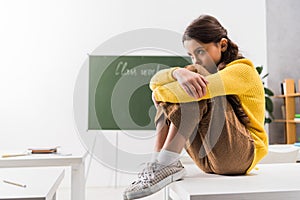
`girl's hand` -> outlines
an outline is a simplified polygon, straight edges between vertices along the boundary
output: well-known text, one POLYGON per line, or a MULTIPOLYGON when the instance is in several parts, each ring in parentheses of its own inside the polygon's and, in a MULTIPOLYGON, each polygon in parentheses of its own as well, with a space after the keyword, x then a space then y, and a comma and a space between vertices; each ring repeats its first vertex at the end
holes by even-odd
POLYGON ((199 74, 188 70, 184 68, 179 68, 175 70, 174 70, 172 75, 178 82, 187 94, 196 99, 198 99, 206 95, 206 89, 208 82, 205 78, 205 77, 199 74))

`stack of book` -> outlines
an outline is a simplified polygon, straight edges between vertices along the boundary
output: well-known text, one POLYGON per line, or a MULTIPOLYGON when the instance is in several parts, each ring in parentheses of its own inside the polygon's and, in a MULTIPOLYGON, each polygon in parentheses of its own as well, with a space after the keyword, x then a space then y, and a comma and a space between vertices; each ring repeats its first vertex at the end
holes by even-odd
POLYGON ((295 114, 295 116, 294 120, 296 121, 300 121, 300 114, 295 114))

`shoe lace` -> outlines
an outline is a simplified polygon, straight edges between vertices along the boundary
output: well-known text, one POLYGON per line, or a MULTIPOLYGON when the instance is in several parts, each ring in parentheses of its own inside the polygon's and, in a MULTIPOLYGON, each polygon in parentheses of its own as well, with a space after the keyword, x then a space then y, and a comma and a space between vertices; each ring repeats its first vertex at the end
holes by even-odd
POLYGON ((150 163, 146 163, 146 166, 141 173, 138 174, 139 183, 143 185, 151 186, 150 185, 155 176, 155 173, 158 167, 158 166, 157 162, 152 162, 150 163))

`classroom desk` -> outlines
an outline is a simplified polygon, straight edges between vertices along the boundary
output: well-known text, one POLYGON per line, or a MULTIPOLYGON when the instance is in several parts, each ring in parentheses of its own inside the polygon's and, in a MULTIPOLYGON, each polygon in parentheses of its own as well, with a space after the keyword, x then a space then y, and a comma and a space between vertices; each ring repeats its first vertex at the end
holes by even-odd
POLYGON ((62 166, 71 166, 71 200, 85 200, 85 158, 88 153, 84 153, 75 155, 65 156, 53 154, 34 154, 25 156, 5 158, 0 157, 0 168, 28 167, 39 167, 62 166))
POLYGON ((268 199, 277 200, 298 200, 300 196, 300 163, 284 163, 280 164, 257 164, 257 170, 254 169, 249 175, 239 176, 224 176, 211 174, 207 174, 198 169, 195 164, 185 165, 187 171, 187 175, 183 180, 171 183, 167 188, 167 194, 169 199, 176 200, 228 200, 241 200, 239 199, 248 200, 264 200, 268 199))
POLYGON ((56 192, 64 176, 64 169, 55 167, 48 168, 42 167, 44 168, 0 168, 0 180, 1 178, 0 187, 0 200, 56 200, 56 192), (25 184, 27 187, 22 187, 6 183, 2 181, 5 180, 16 183, 21 184, 25 184))

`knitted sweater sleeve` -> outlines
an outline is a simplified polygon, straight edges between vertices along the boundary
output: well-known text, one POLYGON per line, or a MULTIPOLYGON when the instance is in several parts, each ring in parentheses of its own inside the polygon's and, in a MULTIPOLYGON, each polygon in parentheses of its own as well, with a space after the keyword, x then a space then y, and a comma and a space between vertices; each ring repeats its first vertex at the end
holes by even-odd
POLYGON ((243 94, 256 83, 252 81, 256 79, 257 73, 253 65, 249 60, 245 59, 240 59, 242 60, 235 61, 227 65, 227 67, 217 73, 206 76, 206 77, 209 82, 207 86, 207 94, 201 98, 197 99, 190 96, 185 92, 177 81, 172 77, 172 72, 177 68, 174 68, 163 70, 154 75, 150 82, 150 87, 152 90, 157 101, 176 103, 182 103, 187 102, 198 101, 204 99, 212 98, 216 96, 231 95, 231 94, 236 95, 243 94))

